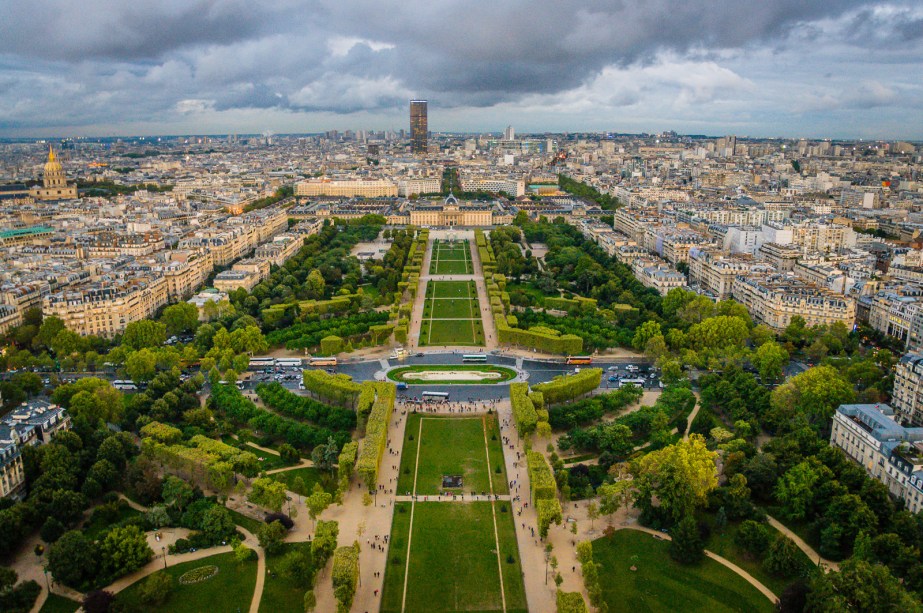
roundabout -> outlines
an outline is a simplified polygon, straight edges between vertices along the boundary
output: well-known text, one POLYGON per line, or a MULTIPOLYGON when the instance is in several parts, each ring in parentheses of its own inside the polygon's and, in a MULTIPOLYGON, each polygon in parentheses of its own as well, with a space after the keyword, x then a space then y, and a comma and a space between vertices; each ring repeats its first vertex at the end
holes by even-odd
POLYGON ((388 370, 386 375, 389 380, 410 385, 449 385, 453 384, 472 385, 488 385, 508 382, 520 378, 521 374, 515 368, 487 364, 437 365, 423 365, 401 366, 388 370))

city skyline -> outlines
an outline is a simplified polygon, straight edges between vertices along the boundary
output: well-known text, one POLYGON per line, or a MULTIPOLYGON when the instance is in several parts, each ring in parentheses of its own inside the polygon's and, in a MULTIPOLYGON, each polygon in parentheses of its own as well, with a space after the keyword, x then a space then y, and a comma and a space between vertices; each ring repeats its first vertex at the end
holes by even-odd
POLYGON ((519 132, 658 132, 669 130, 695 134, 737 134, 761 137, 923 139, 923 93, 916 77, 923 68, 923 10, 911 2, 842 1, 806 4, 777 0, 756 7, 718 1, 656 2, 633 8, 575 4, 495 6, 456 2, 435 13, 408 1, 399 4, 351 2, 307 8, 298 3, 247 7, 232 1, 173 6, 122 6, 106 1, 84 3, 78 12, 61 2, 49 0, 38 5, 16 2, 0 29, 0 137, 107 136, 261 132, 300 133, 347 127, 398 130, 407 126, 406 101, 415 97, 430 100, 432 132, 499 132, 512 123, 519 132))

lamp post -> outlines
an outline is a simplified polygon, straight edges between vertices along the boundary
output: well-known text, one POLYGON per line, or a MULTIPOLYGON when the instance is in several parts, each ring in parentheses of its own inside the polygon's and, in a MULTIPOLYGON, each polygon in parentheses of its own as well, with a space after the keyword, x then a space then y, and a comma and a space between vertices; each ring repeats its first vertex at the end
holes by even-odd
POLYGON ((164 563, 164 567, 166 570, 167 566, 166 550, 165 546, 162 546, 162 550, 164 563))
POLYGON ((46 581, 46 586, 48 590, 49 594, 50 592, 50 582, 48 576, 48 570, 47 566, 43 566, 43 571, 46 581))

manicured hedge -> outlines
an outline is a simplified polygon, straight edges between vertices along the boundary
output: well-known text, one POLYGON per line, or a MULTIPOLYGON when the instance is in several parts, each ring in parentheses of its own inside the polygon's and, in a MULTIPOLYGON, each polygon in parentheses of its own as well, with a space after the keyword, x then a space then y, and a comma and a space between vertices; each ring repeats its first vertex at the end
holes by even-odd
POLYGON ((266 338, 269 345, 283 345, 287 348, 293 350, 312 349, 319 346, 322 338, 332 335, 353 339, 361 337, 369 333, 371 326, 386 323, 390 314, 383 312, 373 311, 340 317, 336 317, 325 319, 315 319, 292 325, 269 333, 266 338))
POLYGON ((546 404, 551 405, 567 401, 584 395, 598 388, 600 384, 603 370, 598 368, 588 368, 571 375, 560 376, 548 382, 536 385, 534 391, 542 393, 546 404))
POLYGON ((140 433, 143 438, 151 438, 165 444, 171 444, 178 443, 182 438, 182 431, 172 426, 156 421, 152 421, 141 428, 140 433))
POLYGON ((529 451, 527 454, 527 465, 531 488, 533 501, 545 499, 552 499, 556 497, 556 483, 551 469, 542 453, 535 451, 529 451))
POLYGON ((338 473, 338 492, 342 494, 348 491, 351 478, 356 465, 358 450, 358 441, 351 441, 343 446, 338 457, 338 463, 337 467, 338 473))
POLYGON ((326 403, 354 410, 363 386, 353 381, 348 375, 342 374, 332 375, 322 370, 307 370, 302 373, 305 389, 326 403))
POLYGON ((560 525, 563 519, 563 511, 560 503, 557 498, 538 499, 535 504, 538 517, 538 521, 539 531, 541 538, 545 538, 552 523, 560 525))
POLYGON ((349 613, 358 583, 359 573, 359 545, 357 541, 351 546, 337 548, 334 553, 331 576, 335 596, 337 600, 337 613, 349 613))
POLYGON ((588 609, 581 593, 577 592, 564 592, 558 589, 556 599, 557 609, 557 613, 587 613, 588 609))
POLYGON ((353 411, 343 408, 324 404, 307 397, 300 396, 290 391, 277 382, 257 384, 255 390, 260 399, 269 407, 275 411, 297 419, 305 420, 319 426, 327 427, 333 430, 343 430, 350 431, 356 427, 356 415, 353 411))
POLYGON ((544 302, 545 308, 567 311, 578 308, 582 311, 595 311, 598 303, 595 299, 580 297, 579 296, 573 299, 569 299, 561 297, 546 297, 544 302))
POLYGON ((357 473, 363 480, 370 491, 376 486, 378 471, 382 455, 387 445, 387 436, 388 426, 394 406, 396 395, 396 386, 389 382, 366 382, 362 385, 373 387, 375 394, 375 399, 366 426, 366 435, 364 439, 357 463, 357 473))
POLYGON ((510 393, 512 410, 517 429, 521 437, 525 436, 535 431, 538 420, 533 402, 528 396, 528 384, 524 382, 520 382, 510 384, 510 393))

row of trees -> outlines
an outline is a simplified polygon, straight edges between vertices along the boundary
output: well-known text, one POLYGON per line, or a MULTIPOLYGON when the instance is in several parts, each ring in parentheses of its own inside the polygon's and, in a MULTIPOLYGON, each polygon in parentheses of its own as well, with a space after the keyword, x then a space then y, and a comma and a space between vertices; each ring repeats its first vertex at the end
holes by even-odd
POLYGON ((356 413, 350 410, 321 403, 309 398, 295 394, 276 382, 258 384, 255 391, 265 405, 280 413, 310 422, 316 425, 329 428, 335 431, 341 430, 350 431, 356 427, 356 413))

